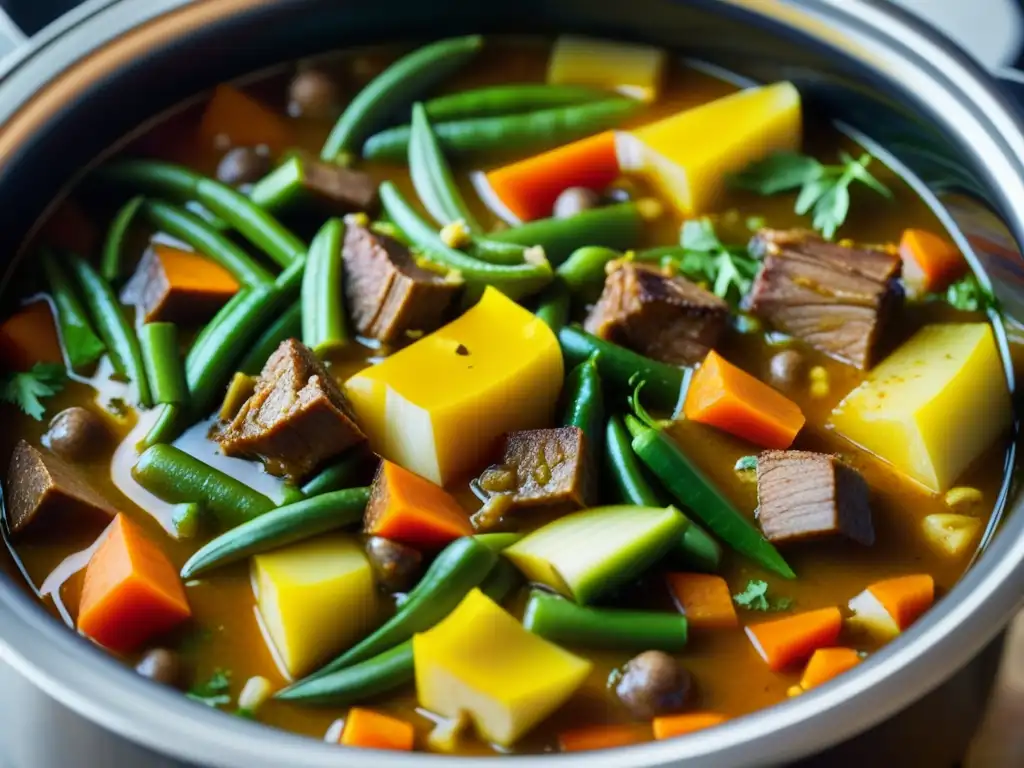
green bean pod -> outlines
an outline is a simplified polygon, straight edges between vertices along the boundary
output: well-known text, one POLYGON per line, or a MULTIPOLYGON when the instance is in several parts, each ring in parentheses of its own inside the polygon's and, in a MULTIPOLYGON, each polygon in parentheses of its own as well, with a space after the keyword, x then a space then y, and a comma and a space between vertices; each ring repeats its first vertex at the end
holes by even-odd
POLYGON ((188 400, 188 389, 181 357, 177 328, 172 322, 145 323, 139 330, 139 334, 145 370, 154 401, 160 404, 186 404, 188 400))
POLYGON ((302 284, 301 302, 302 306, 302 339, 304 344, 320 354, 343 347, 348 342, 348 336, 342 288, 342 258, 341 251, 344 234, 344 224, 341 219, 331 218, 323 225, 311 243, 302 284))
POLYGON ((408 158, 410 175, 417 194, 429 214, 438 224, 445 225, 461 219, 470 232, 480 231, 480 226, 465 203, 450 167, 434 134, 422 103, 413 104, 408 158))
POLYGON ((468 254, 474 258, 494 264, 514 265, 525 263, 527 247, 514 243, 507 243, 484 237, 473 237, 467 249, 468 254))
POLYGON ((135 385, 140 406, 147 409, 152 403, 148 382, 145 373, 139 341, 123 313, 119 302, 110 284, 85 260, 75 254, 67 254, 66 263, 83 297, 98 331, 110 355, 112 364, 117 373, 124 375, 135 385))
POLYGON ((591 357, 573 368, 567 377, 564 389, 566 396, 566 407, 562 420, 563 426, 575 426, 581 429, 586 436, 587 450, 590 456, 601 456, 605 425, 605 407, 601 380, 598 367, 599 353, 595 353, 591 357))
POLYGON ((321 159, 330 162, 344 161, 346 155, 354 154, 367 135, 404 106, 435 86, 460 68, 483 47, 483 38, 477 34, 463 37, 446 39, 424 46, 406 55, 391 65, 360 91, 349 104, 332 129, 321 151, 321 159))
POLYGON ((93 329, 86 310, 76 294, 71 280, 54 254, 47 250, 43 250, 40 255, 44 271, 46 275, 52 300, 55 306, 62 345, 72 370, 87 366, 96 362, 106 350, 106 346, 93 329))
POLYGON ((685 379, 685 370, 638 354, 618 345, 592 335, 575 326, 565 326, 559 333, 559 342, 567 362, 572 365, 578 365, 596 352, 600 352, 597 365, 602 379, 619 390, 627 392, 632 389, 631 381, 635 378, 646 382, 643 392, 657 407, 667 410, 674 409, 680 401, 685 379))
POLYGON ((230 529, 205 545, 192 555, 181 570, 181 578, 187 579, 206 573, 212 570, 247 558, 252 555, 286 546, 327 532, 359 523, 369 499, 369 487, 361 487, 327 493, 279 507, 230 529))
POLYGON ((292 701, 310 705, 329 705, 337 707, 346 707, 389 692, 413 682, 415 675, 413 648, 411 638, 390 649, 356 664, 315 678, 309 678, 277 692, 273 698, 284 701, 292 701))
POLYGON ((193 539, 197 534, 201 525, 202 515, 202 506, 196 503, 182 503, 175 506, 171 521, 175 531, 175 537, 179 540, 193 539))
POLYGON ((571 306, 571 297, 564 282, 556 278, 540 295, 538 305, 534 311, 535 315, 543 321, 557 334, 569 321, 571 306))
POLYGON ((605 609, 586 607, 552 594, 534 590, 524 612, 523 626, 530 631, 557 644, 628 651, 655 650, 678 651, 685 647, 688 639, 688 623, 686 617, 680 614, 664 612, 605 609))
POLYGON ((258 375, 271 355, 284 340, 291 338, 299 338, 302 333, 302 305, 301 300, 294 303, 270 326, 263 332, 243 359, 239 367, 240 371, 249 375, 258 375))
POLYGON ((171 442, 187 428, 190 410, 180 405, 166 404, 160 407, 160 413, 139 445, 140 450, 154 446, 171 442))
POLYGON ((496 552, 500 552, 523 538, 523 534, 512 532, 496 532, 494 533, 486 533, 476 534, 474 537, 477 541, 484 544, 496 552))
POLYGON ((425 102, 426 115, 433 121, 449 121, 470 118, 506 115, 607 100, 610 92, 600 89, 583 86, 528 83, 487 86, 436 97, 425 102))
MULTIPOLYGON (((500 558, 487 576, 478 587, 488 597, 496 603, 502 603, 511 592, 524 581, 521 574, 506 558, 500 558)), ((493 547, 497 542, 484 542, 493 547)), ((492 534, 496 536, 504 534, 492 534)))
POLYGON ((132 470, 133 478, 154 495, 169 503, 197 503, 213 514, 224 527, 232 528, 271 511, 275 506, 271 499, 253 490, 241 482, 170 445, 153 445, 142 453, 132 470))
POLYGON ((445 268, 458 271, 466 283, 481 290, 484 285, 493 285, 511 298, 518 298, 538 291, 550 282, 553 274, 550 264, 543 257, 520 265, 500 265, 483 262, 446 245, 435 230, 429 226, 409 204, 392 182, 383 182, 380 188, 380 196, 382 204, 393 222, 409 239, 413 244, 422 250, 424 257, 445 268))
POLYGON ((355 486, 368 480, 377 462, 376 456, 363 445, 358 445, 348 450, 337 460, 320 471, 301 487, 302 494, 308 498, 355 486))
MULTIPOLYGON (((473 118, 437 123, 434 127, 441 148, 448 157, 478 156, 482 154, 521 154, 548 149, 615 127, 643 107, 640 103, 629 98, 615 97, 594 102, 509 115, 473 118)), ((408 124, 386 129, 370 137, 363 146, 364 159, 400 162, 406 158, 411 130, 408 124)))
POLYGON ((646 200, 622 203, 587 210, 567 218, 550 218, 536 220, 487 235, 492 240, 529 246, 541 245, 552 264, 558 265, 565 261, 576 249, 586 246, 601 246, 620 251, 635 247, 644 239, 647 223, 660 215, 660 207, 646 200))
POLYGON ((119 210, 115 216, 108 230, 102 250, 100 274, 111 283, 117 283, 123 276, 124 272, 123 268, 125 241, 131 224, 135 218, 144 201, 143 195, 138 195, 129 199, 119 210))
POLYGON ((245 251, 200 217, 188 210, 159 200, 146 200, 142 208, 142 213, 152 226, 190 245, 195 251, 220 265, 242 284, 252 286, 265 286, 273 283, 274 276, 251 258, 245 251))
POLYGON ((571 293, 579 295, 588 300, 593 300, 601 291, 605 281, 607 265, 614 260, 622 258, 623 254, 616 250, 601 246, 584 246, 573 251, 570 255, 556 270, 556 274, 565 282, 571 293))

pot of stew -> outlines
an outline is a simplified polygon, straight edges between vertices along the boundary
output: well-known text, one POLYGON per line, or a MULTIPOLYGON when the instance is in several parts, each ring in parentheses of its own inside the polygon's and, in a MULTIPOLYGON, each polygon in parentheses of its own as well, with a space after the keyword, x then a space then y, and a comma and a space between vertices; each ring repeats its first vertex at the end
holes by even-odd
POLYGON ((12 765, 400 766, 418 764, 778 765, 818 754, 817 763, 949 765, 962 751, 985 698, 1000 631, 1020 601, 1024 534, 1015 470, 1015 362, 1024 350, 1021 238, 1024 234, 1024 133, 1013 91, 910 16, 871 0, 409 3, 128 0, 87 3, 0 61, 0 187, 5 213, 0 344, 5 554, 0 609, 5 742, 12 765))

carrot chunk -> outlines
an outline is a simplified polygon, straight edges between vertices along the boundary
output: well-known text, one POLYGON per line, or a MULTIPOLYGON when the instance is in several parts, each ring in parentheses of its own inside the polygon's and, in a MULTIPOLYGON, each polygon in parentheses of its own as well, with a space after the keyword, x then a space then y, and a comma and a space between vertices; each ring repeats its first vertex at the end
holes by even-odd
POLYGON ((583 187, 600 191, 612 183, 620 174, 613 131, 607 131, 488 172, 486 178, 491 190, 510 212, 523 221, 550 216, 555 202, 560 193, 570 187, 583 187))
POLYGON ((848 607, 855 612, 851 623, 883 638, 891 638, 908 628, 934 602, 934 580, 929 574, 916 574, 886 580, 870 585, 865 591, 851 600, 848 607))
POLYGON ((371 710, 359 707, 352 707, 346 718, 340 741, 341 745, 365 748, 409 751, 413 749, 415 735, 413 726, 404 720, 371 710))
POLYGON ((367 533, 393 540, 415 547, 430 549, 440 548, 458 537, 472 535, 474 531, 466 514, 455 499, 442 488, 390 461, 383 460, 374 481, 370 499, 365 516, 365 529, 367 533))
POLYGON ((724 723, 728 719, 724 715, 713 712, 695 712, 682 714, 655 717, 652 722, 654 737, 659 740, 681 736, 724 723))
POLYGON ((118 652, 130 652, 150 639, 172 629, 190 617, 191 613, 181 581, 176 570, 159 546, 146 537, 140 528, 120 513, 105 532, 103 541, 93 554, 87 566, 78 617, 78 630, 98 643, 118 652))
POLYGON ((201 322, 213 316, 240 288, 238 281, 223 267, 202 255, 161 244, 153 244, 141 260, 135 274, 122 290, 121 297, 123 302, 135 305, 144 322, 168 321, 189 324, 201 322))
POLYGON ((265 145, 275 154, 284 150, 292 143, 289 128, 278 115, 246 94, 231 86, 222 84, 216 87, 206 108, 199 126, 199 135, 208 147, 224 148, 224 144, 231 146, 254 146, 265 145))
POLYGON ((650 726, 630 723, 614 725, 609 724, 581 727, 560 733, 558 737, 559 746, 562 752, 575 752, 614 748, 644 742, 650 738, 650 726))
POLYGON ((929 231, 918 229, 906 229, 902 235, 899 250, 903 263, 903 278, 917 293, 927 293, 945 290, 950 284, 966 274, 968 266, 963 256, 953 243, 929 231))
POLYGON ((817 649, 834 645, 839 636, 842 626, 842 616, 837 606, 802 613, 789 617, 748 626, 744 629, 755 648, 772 670, 779 671, 810 656, 817 649))
POLYGON ((31 303, 0 324, 0 361, 5 369, 12 371, 24 371, 30 369, 35 363, 47 363, 60 364, 64 362, 56 325, 49 303, 43 300, 31 303))
POLYGON ((800 687, 805 691, 827 682, 860 663, 861 659, 860 655, 852 649, 839 647, 832 648, 820 648, 815 651, 807 665, 800 681, 800 687))
POLYGON ((668 573, 666 577, 669 588, 678 607, 686 617, 690 627, 694 629, 726 629, 738 627, 738 620, 730 590, 725 580, 721 576, 697 573, 668 573))
POLYGON ((764 383, 728 362, 712 350, 693 377, 684 406, 684 415, 690 420, 712 426, 766 448, 783 449, 788 448, 804 424, 805 419, 798 405, 764 383))

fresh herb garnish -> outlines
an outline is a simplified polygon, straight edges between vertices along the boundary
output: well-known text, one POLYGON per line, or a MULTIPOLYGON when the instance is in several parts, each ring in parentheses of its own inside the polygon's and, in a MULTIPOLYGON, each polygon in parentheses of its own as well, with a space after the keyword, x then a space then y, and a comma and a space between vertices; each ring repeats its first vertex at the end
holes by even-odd
POLYGON ((982 285, 974 274, 968 274, 963 278, 949 286, 945 295, 946 302, 956 309, 964 311, 986 311, 990 309, 998 311, 998 301, 987 288, 982 285))
POLYGON ((735 472, 752 471, 757 469, 757 456, 752 455, 742 457, 737 460, 734 466, 735 472))
POLYGON ((232 699, 229 694, 230 684, 230 673, 220 669, 216 669, 207 682, 195 686, 186 693, 187 697, 195 701, 214 707, 230 704, 232 699))
POLYGON ((792 598, 782 597, 768 599, 768 584, 762 580, 750 580, 743 591, 733 596, 733 600, 740 606, 755 611, 779 611, 788 610, 793 604, 792 598))
POLYGON ((683 253, 678 257, 668 257, 670 262, 689 279, 706 285, 715 294, 736 307, 750 289, 759 266, 758 260, 751 255, 745 246, 727 246, 721 242, 711 221, 706 218, 684 221, 680 237, 683 253))
POLYGON ((47 410, 41 399, 55 395, 63 389, 66 378, 65 366, 58 364, 36 363, 30 371, 10 374, 3 379, 0 391, 0 400, 16 405, 28 415, 40 421, 47 410))
POLYGON ((869 153, 862 153, 858 159, 841 150, 839 154, 841 164, 826 165, 809 156, 793 152, 777 152, 762 160, 754 162, 732 178, 732 185, 766 196, 799 189, 794 211, 799 215, 812 214, 812 227, 830 240, 846 219, 850 205, 850 186, 856 180, 888 199, 892 198, 892 192, 866 169, 873 158, 869 153))
POLYGON ((636 418, 646 426, 656 430, 662 429, 671 423, 671 421, 665 420, 657 420, 649 413, 643 405, 640 398, 640 394, 647 381, 639 379, 639 373, 634 373, 630 378, 628 384, 634 387, 632 394, 628 397, 627 401, 629 406, 636 418))

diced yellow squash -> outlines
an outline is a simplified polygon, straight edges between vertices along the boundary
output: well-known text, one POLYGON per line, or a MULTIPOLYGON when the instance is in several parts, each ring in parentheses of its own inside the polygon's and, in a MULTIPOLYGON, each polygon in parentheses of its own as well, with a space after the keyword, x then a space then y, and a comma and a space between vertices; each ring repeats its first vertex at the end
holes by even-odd
POLYGON ((562 384, 564 365, 556 336, 545 323, 495 289, 488 286, 479 302, 461 317, 346 381, 345 391, 374 451, 386 458, 442 486, 454 478, 480 467, 497 439, 507 431, 544 427, 551 419, 562 384))
POLYGON ((468 715, 483 739, 504 746, 510 746, 565 702, 586 679, 591 669, 590 663, 533 634, 478 589, 473 589, 446 619, 428 631, 414 636, 413 647, 418 701, 425 709, 450 718, 468 715))
POLYGON ((658 98, 667 58, 666 52, 653 47, 577 36, 561 36, 556 41, 550 58, 547 79, 550 84, 581 85, 613 90, 632 98, 646 102, 653 102, 658 98))
POLYGON ((876 455, 935 493, 946 491, 969 465, 1012 424, 1010 395, 991 327, 986 323, 929 325, 923 328, 871 372, 865 381, 845 398, 832 413, 829 423, 839 434, 876 455))
POLYGON ((293 678, 301 677, 363 637, 374 625, 379 616, 378 598, 371 568, 363 549, 355 538, 347 535, 323 536, 253 557, 251 564, 252 580, 258 607, 265 628, 281 662, 293 678))
POLYGON ((726 187, 728 175, 776 151, 800 149, 802 133, 801 101, 798 90, 788 81, 771 85, 747 89, 663 119, 635 130, 619 133, 616 145, 622 170, 646 176, 684 216, 700 215, 715 209, 726 187))
POLYGON ((981 530, 982 523, 980 519, 966 515, 951 513, 938 513, 926 516, 922 521, 922 529, 925 537, 929 544, 939 552, 950 557, 962 556, 974 543, 981 530))

